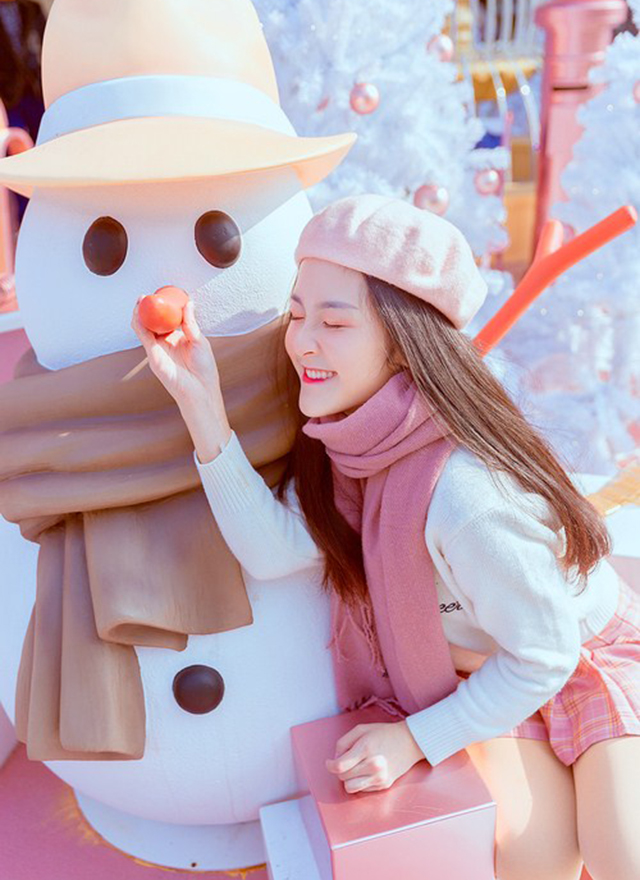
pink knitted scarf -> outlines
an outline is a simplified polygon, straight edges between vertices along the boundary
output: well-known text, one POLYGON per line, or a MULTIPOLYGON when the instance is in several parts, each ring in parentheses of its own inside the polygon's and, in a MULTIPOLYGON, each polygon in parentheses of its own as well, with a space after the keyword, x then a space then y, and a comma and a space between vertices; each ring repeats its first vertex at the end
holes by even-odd
POLYGON ((425 543, 426 518, 434 486, 455 443, 406 373, 395 374, 379 391, 351 414, 309 420, 303 432, 321 441, 332 461, 336 504, 349 523, 360 533, 370 602, 353 609, 333 595, 332 616, 333 635, 332 646, 339 700, 342 708, 353 708, 376 701, 393 713, 409 715, 434 703, 451 693, 458 683, 440 618, 432 561, 425 543))

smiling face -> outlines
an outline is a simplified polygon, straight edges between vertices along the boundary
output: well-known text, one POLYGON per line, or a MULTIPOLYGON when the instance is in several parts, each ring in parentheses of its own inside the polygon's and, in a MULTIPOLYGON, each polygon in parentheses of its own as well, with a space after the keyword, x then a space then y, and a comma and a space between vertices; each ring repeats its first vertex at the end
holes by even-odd
POLYGON ((389 343, 385 332, 371 305, 366 282, 361 273, 323 260, 307 259, 302 261, 291 298, 291 318, 284 345, 301 381, 299 405, 302 412, 309 417, 319 417, 352 411, 366 401, 388 381, 395 371, 389 361, 389 343))
POLYGON ((20 230, 16 263, 16 286, 19 305, 27 334, 42 366, 56 369, 140 344, 129 324, 136 299, 169 284, 182 288, 194 300, 198 322, 208 336, 242 335, 273 320, 286 309, 286 294, 295 272, 293 251, 301 231, 311 215, 309 204, 292 169, 194 181, 35 190, 20 230))

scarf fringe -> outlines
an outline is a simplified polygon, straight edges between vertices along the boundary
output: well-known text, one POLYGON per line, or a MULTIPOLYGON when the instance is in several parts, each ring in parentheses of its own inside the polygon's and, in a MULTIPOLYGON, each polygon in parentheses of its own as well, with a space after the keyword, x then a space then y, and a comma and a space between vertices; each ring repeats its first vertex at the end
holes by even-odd
POLYGON ((336 601, 340 603, 342 609, 342 613, 328 646, 334 649, 336 658, 342 662, 348 663, 349 659, 343 652, 341 646, 344 642, 343 636, 350 626, 361 634, 368 648, 374 668, 381 675, 387 678, 388 674, 382 656, 376 629, 372 605, 369 599, 363 601, 361 608, 362 612, 362 623, 354 618, 350 605, 336 596, 336 601))
POLYGON ((407 717, 407 713, 403 710, 396 698, 382 698, 375 695, 372 695, 367 698, 363 698, 350 705, 345 711, 354 711, 358 709, 365 709, 374 706, 383 710, 392 717, 403 720, 407 717))

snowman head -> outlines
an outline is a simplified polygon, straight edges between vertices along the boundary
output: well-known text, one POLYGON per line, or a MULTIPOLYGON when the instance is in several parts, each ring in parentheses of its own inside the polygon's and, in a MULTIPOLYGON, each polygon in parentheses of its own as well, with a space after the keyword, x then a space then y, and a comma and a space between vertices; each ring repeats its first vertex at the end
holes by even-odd
POLYGON ((203 328, 211 335, 241 334, 267 322, 282 310, 293 271, 293 249, 310 211, 301 190, 321 180, 344 156, 356 139, 351 134, 322 138, 299 138, 279 104, 272 64, 257 16, 249 0, 190 0, 187 14, 183 0, 57 0, 49 19, 43 47, 43 85, 47 106, 35 148, 0 161, 0 183, 32 197, 21 230, 16 263, 17 293, 27 332, 43 365, 54 368, 138 344, 128 324, 135 299, 168 283, 182 287, 194 298, 203 328), (220 265, 198 243, 198 229, 215 220, 237 226, 240 249, 233 263, 220 265), (92 239, 108 251, 105 264, 90 265, 85 256, 92 239))
POLYGON ((292 169, 204 180, 116 186, 36 190, 23 220, 16 261, 16 283, 24 325, 41 364, 55 370, 96 356, 140 345, 129 324, 136 299, 169 284, 183 288, 194 301, 199 322, 207 336, 244 334, 270 321, 285 309, 295 269, 293 254, 298 237, 312 211, 292 169), (237 253, 219 253, 209 242, 219 223, 224 233, 237 228, 237 253))

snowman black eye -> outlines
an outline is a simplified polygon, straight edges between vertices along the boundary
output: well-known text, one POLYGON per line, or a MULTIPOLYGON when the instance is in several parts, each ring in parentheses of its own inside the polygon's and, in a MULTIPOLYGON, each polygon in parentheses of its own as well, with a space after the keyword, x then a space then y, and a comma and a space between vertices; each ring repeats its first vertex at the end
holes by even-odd
POLYGON ((85 263, 92 273, 102 276, 108 276, 117 272, 124 262, 127 254, 128 246, 128 239, 126 231, 120 222, 110 217, 101 217, 92 223, 85 236, 83 243, 83 255, 85 263))
POLYGON ((198 251, 210 264, 218 268, 228 268, 236 262, 241 254, 242 240, 240 229, 232 218, 222 211, 209 211, 201 216, 195 224, 195 240, 198 251))

